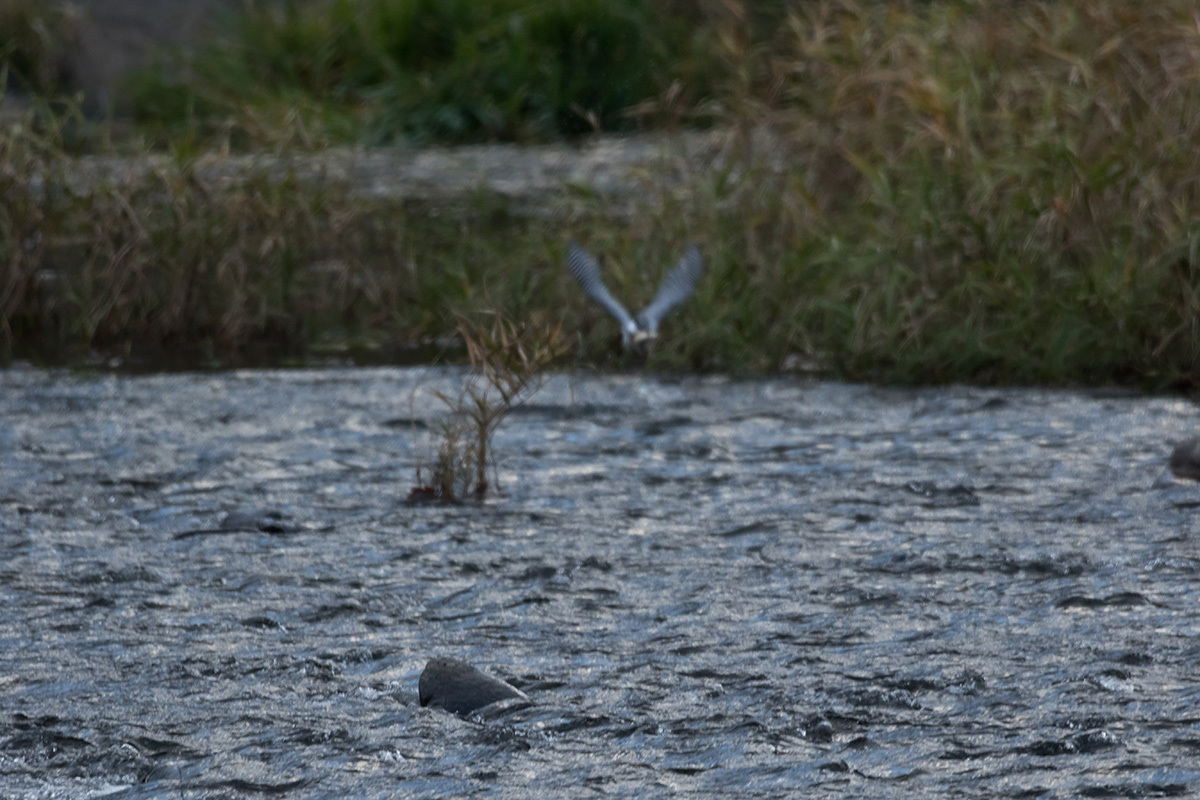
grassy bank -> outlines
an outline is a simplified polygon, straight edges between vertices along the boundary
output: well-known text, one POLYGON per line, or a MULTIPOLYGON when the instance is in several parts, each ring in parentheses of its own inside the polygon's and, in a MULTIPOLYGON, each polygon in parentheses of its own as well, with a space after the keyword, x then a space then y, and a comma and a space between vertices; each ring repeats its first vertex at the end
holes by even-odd
MULTIPOLYGON (((482 197, 451 219, 415 205, 355 199, 345 186, 298 192, 295 183, 257 181, 213 188, 195 180, 187 156, 137 185, 79 193, 67 190, 63 139, 44 120, 0 133, 0 346, 9 354, 40 348, 134 353, 158 347, 229 357, 267 340, 292 353, 356 343, 376 350, 453 332, 458 314, 502 307, 513 319, 541 315, 563 321, 575 361, 610 364, 615 326, 581 296, 562 265, 568 235, 603 255, 617 296, 644 300, 689 239, 702 242, 709 268, 694 298, 667 322, 650 367, 755 373, 800 368, 831 376, 894 382, 1117 384, 1194 389, 1200 381, 1200 37, 1191 3, 1106 0, 1090 3, 797 4, 769 26, 734 4, 696 20, 687 41, 707 41, 715 72, 685 101, 660 88, 642 89, 641 108, 720 120, 739 155, 730 170, 698 173, 683 195, 645 195, 645 210, 626 224, 606 219, 601 201, 556 220, 516 218, 497 199, 482 197)), ((304 102, 318 103, 320 92, 297 89, 304 102)))

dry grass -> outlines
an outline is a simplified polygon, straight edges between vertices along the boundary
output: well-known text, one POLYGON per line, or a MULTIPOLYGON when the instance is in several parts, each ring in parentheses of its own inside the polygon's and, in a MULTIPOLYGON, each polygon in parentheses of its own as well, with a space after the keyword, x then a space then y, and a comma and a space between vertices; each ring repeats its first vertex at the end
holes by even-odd
POLYGON ((1155 4, 1111 0, 1101 3, 948 3, 910 8, 848 2, 805 3, 790 11, 771 42, 753 41, 735 21, 722 38, 737 86, 725 95, 730 118, 746 127, 765 126, 774 134, 771 153, 754 153, 746 136, 748 180, 726 182, 653 220, 683 219, 689 228, 715 229, 720 302, 697 314, 718 338, 739 331, 761 370, 776 368, 790 359, 853 377, 885 380, 1194 385, 1200 377, 1200 341, 1196 315, 1200 270, 1200 21, 1186 1, 1155 4), (753 171, 768 159, 787 165, 781 172, 753 171))

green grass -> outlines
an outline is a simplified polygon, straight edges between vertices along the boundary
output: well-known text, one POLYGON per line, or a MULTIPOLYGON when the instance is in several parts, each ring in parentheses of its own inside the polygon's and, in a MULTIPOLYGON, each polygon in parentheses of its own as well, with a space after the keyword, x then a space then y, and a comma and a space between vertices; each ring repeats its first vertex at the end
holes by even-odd
POLYGON ((19 90, 45 95, 61 93, 68 90, 70 82, 64 59, 67 49, 78 45, 78 31, 72 15, 68 9, 32 0, 0 0, 0 61, 6 81, 19 90))
POLYGON ((162 63, 134 77, 131 89, 135 114, 147 129, 173 139, 183 130, 205 138, 223 137, 238 146, 275 145, 301 121, 317 142, 458 142, 488 140, 535 141, 600 129, 627 130, 636 123, 627 110, 669 88, 672 83, 693 77, 694 29, 657 6, 636 0, 328 0, 309 4, 249 5, 228 23, 225 37, 174 63, 162 63))
MULTIPOLYGON (((234 358, 266 340, 295 353, 355 344, 377 349, 452 333, 459 315, 495 308, 518 320, 549 314, 573 343, 567 362, 621 367, 615 323, 583 297, 563 266, 566 240, 576 238, 603 258, 612 290, 633 305, 646 301, 690 239, 703 245, 708 267, 695 296, 667 320, 648 368, 754 374, 801 367, 821 375, 899 383, 968 382, 1196 389, 1200 384, 1200 37, 1190 2, 975 2, 863 6, 847 1, 785 7, 769 26, 752 14, 689 18, 720 68, 680 113, 717 114, 741 156, 727 174, 694 178, 684 194, 643 196, 644 206, 628 223, 607 220, 602 202, 578 201, 566 224, 511 216, 497 198, 482 197, 460 215, 433 214, 419 206, 355 200, 343 186, 303 193, 294 185, 250 181, 218 190, 193 181, 187 158, 138 187, 76 195, 65 190, 63 145, 54 131, 28 127, 0 135, 0 281, 0 345, 10 354, 30 353, 36 344, 137 353, 152 343, 234 358), (47 176, 45 198, 25 189, 33 173, 47 176)), ((322 58, 289 88, 311 114, 271 141, 338 139, 321 118, 350 78, 328 79, 333 60, 322 58)), ((374 131, 364 114, 328 118, 374 131)), ((429 34, 430 60, 442 57, 429 34)))

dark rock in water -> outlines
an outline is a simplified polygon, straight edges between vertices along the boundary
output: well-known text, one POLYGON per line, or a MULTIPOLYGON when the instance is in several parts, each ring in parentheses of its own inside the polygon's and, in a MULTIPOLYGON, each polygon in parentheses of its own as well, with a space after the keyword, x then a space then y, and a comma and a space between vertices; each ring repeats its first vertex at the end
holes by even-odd
POLYGON ((304 526, 296 524, 289 515, 282 511, 274 509, 252 508, 243 510, 236 510, 228 512, 216 528, 202 528, 186 530, 174 535, 174 539, 184 539, 198 536, 215 534, 246 533, 291 534, 304 530, 304 526))
POLYGON ((255 531, 269 533, 286 533, 295 527, 289 525, 288 517, 284 512, 274 509, 249 509, 231 511, 227 513, 220 523, 220 529, 226 531, 255 531))
POLYGON ((1169 463, 1171 472, 1175 477, 1180 478, 1200 481, 1200 437, 1192 437, 1178 444, 1172 452, 1169 463))
POLYGON ((428 662, 419 679, 419 705, 439 707, 456 714, 466 715, 495 702, 514 698, 524 700, 528 699, 525 694, 509 684, 485 673, 464 662, 452 658, 434 657, 428 662))

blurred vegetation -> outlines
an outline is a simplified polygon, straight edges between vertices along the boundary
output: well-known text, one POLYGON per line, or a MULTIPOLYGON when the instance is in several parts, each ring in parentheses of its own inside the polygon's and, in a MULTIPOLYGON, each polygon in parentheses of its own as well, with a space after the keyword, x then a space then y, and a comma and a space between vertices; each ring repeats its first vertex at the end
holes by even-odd
POLYGON ((313 134, 313 142, 360 141, 376 144, 398 140, 456 142, 490 140, 532 141, 599 130, 626 130, 636 124, 628 109, 676 84, 707 93, 703 81, 697 82, 698 29, 656 5, 638 0, 325 0, 311 3, 246 4, 242 13, 230 19, 225 36, 172 63, 164 62, 134 77, 130 87, 135 114, 145 127, 170 140, 185 131, 202 137, 223 136, 237 146, 268 146, 293 133, 297 122, 313 134))
POLYGON ((76 44, 78 36, 76 16, 68 7, 37 0, 0 0, 0 69, 3 69, 5 80, 0 83, 0 89, 10 85, 20 91, 46 96, 62 94, 70 91, 72 78, 66 66, 65 55, 68 49, 76 44))
POLYGON ((845 4, 808 4, 789 16, 786 34, 764 70, 765 84, 776 94, 774 119, 794 161, 776 202, 762 210, 760 231, 747 231, 744 259, 776 274, 765 279, 784 295, 819 294, 794 336, 834 358, 848 374, 875 374, 922 381, 1139 382, 1157 385, 1200 379, 1200 194, 1196 178, 1200 138, 1200 30, 1193 6, 1180 1, 1153 4, 1113 0, 1101 2, 933 4, 908 13, 845 4), (792 242, 780 259, 756 253, 762 241, 792 242))
POLYGON ((70 162, 53 121, 32 119, 0 133, 0 348, 12 353, 38 338, 116 351, 148 342, 179 342, 229 354, 268 338, 309 351, 336 342, 378 346, 451 334, 461 316, 497 307, 516 320, 554 309, 572 335, 576 362, 614 364, 615 324, 583 297, 561 264, 569 235, 605 257, 606 278, 615 294, 639 308, 690 239, 703 245, 707 269, 695 296, 668 318, 649 367, 754 372, 789 370, 878 381, 1137 385, 1195 389, 1200 383, 1200 31, 1193 2, 1117 0, 1042 2, 859 3, 848 0, 750 5, 728 0, 682 15, 663 4, 541 3, 546 19, 571 7, 611 22, 475 24, 449 37, 456 24, 428 22, 411 50, 401 46, 400 8, 458 21, 526 3, 342 3, 338 35, 327 37, 305 6, 244 22, 246 54, 221 56, 243 95, 223 94, 214 50, 190 62, 193 95, 180 94, 192 137, 225 128, 260 146, 319 144, 355 136, 531 139, 578 131, 590 110, 607 130, 635 119, 661 126, 697 120, 717 122, 735 156, 727 168, 694 177, 683 193, 644 192, 644 207, 626 223, 607 218, 603 200, 582 200, 558 221, 512 217, 499 199, 482 197, 458 216, 352 197, 345 186, 300 192, 294 183, 248 182, 217 188, 196 180, 186 149, 151 181, 83 193, 69 189, 70 162), (541 96, 525 87, 545 44, 531 32, 551 29, 557 52, 575 53, 593 28, 619 33, 630 20, 659 43, 638 50, 654 83, 616 80, 586 96, 561 90, 593 69, 557 62, 541 96), (391 14, 392 26, 367 24, 368 13, 391 14), (681 29, 650 21, 665 12, 681 29))

